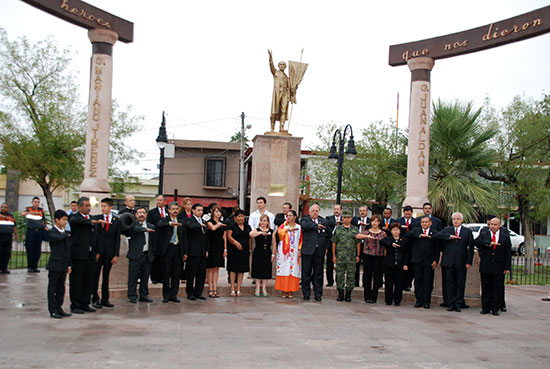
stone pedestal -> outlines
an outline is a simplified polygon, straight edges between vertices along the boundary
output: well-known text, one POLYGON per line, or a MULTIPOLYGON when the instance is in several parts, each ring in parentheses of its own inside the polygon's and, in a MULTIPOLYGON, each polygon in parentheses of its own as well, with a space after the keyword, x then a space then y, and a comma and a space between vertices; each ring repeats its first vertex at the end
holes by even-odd
POLYGON ((430 91, 430 73, 434 63, 434 59, 423 57, 410 59, 407 63, 411 72, 411 88, 409 116, 408 157, 406 191, 406 197, 402 205, 411 205, 415 212, 419 214, 423 204, 428 201, 429 156, 430 146, 430 110, 431 106, 430 91))
POLYGON ((282 203, 287 202, 292 203, 294 209, 298 208, 300 179, 301 137, 295 137, 284 135, 271 134, 267 135, 257 135, 253 140, 253 154, 252 167, 250 212, 256 211, 256 198, 262 196, 267 199, 267 206, 268 210, 275 214, 281 211, 282 203))

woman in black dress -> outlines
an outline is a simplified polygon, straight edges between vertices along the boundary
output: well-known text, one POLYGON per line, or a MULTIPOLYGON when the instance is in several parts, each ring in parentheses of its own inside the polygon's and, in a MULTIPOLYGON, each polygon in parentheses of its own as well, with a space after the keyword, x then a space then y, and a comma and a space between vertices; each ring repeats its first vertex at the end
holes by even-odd
POLYGON ((225 260, 227 247, 226 244, 225 230, 226 224, 221 222, 222 214, 221 210, 218 206, 214 206, 211 210, 211 218, 206 223, 208 227, 209 253, 206 262, 207 273, 206 277, 209 285, 209 297, 219 297, 217 286, 219 275, 219 268, 225 266, 225 260))
POLYGON ((270 222, 269 217, 265 214, 260 216, 259 228, 255 231, 262 232, 255 237, 255 245, 252 257, 252 276, 255 280, 256 286, 255 296, 260 297, 260 287, 262 287, 263 296, 267 297, 267 281, 272 278, 272 263, 274 259, 275 251, 273 239, 272 235, 273 231, 269 227, 270 222))
POLYGON ((252 246, 252 242, 250 236, 251 229, 249 225, 245 223, 245 214, 243 210, 240 209, 235 212, 234 221, 228 229, 227 234, 228 245, 227 254, 227 270, 230 274, 231 296, 241 296, 240 290, 244 274, 245 273, 249 272, 249 252, 252 246), (237 290, 235 290, 235 281, 237 284, 237 290))
POLYGON ((245 212, 240 209, 235 212, 234 221, 228 228, 227 235, 228 246, 227 251, 227 270, 230 274, 231 296, 241 296, 240 290, 244 274, 250 271, 249 264, 249 254, 252 247, 252 238, 262 233, 255 230, 251 230, 250 226, 245 223, 245 212), (235 291, 235 281, 237 285, 237 289, 235 291))

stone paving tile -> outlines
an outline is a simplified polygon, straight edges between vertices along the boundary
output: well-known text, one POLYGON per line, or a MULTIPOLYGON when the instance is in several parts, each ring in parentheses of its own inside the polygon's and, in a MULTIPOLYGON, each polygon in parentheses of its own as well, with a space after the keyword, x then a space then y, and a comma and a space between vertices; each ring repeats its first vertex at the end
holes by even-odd
MULTIPOLYGON (((225 297, 203 301, 162 304, 157 297, 154 303, 131 304, 123 299, 113 300, 116 306, 112 309, 104 308, 93 314, 76 315, 60 320, 50 319, 47 312, 46 295, 47 273, 30 275, 15 270, 10 276, 0 275, 0 368, 164 368, 221 368, 225 369, 262 368, 451 368, 548 368, 550 360, 548 325, 550 317, 550 305, 539 300, 548 292, 548 287, 513 287, 507 289, 508 312, 498 317, 480 315, 478 308, 465 309, 462 313, 449 313, 444 308, 414 309, 409 303, 401 306, 367 305, 357 299, 351 303, 339 303, 328 297, 321 303, 281 299, 275 295, 268 298, 243 297, 239 298, 225 297)), ((68 311, 68 298, 65 305, 68 311)))

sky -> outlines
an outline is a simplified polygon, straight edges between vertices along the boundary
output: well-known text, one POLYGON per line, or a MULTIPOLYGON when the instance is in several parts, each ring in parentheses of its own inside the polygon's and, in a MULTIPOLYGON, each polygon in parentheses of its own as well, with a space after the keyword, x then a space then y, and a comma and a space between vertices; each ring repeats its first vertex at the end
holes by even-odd
MULTIPOLYGON (((268 130, 273 80, 268 63, 268 49, 273 51, 274 61, 299 61, 302 48, 304 61, 309 66, 297 93, 297 103, 293 108, 289 133, 303 138, 302 149, 317 145, 316 128, 323 123, 351 124, 356 135, 372 123, 397 119, 397 94, 400 94, 399 129, 407 129, 410 73, 406 66, 392 67, 388 65, 389 46, 471 29, 550 5, 549 0, 405 1, 322 0, 310 1, 213 0, 203 1, 88 0, 91 4, 134 23, 134 43, 117 42, 114 47, 113 97, 123 106, 132 105, 134 114, 144 116, 141 129, 127 143, 145 154, 141 162, 128 166, 133 174, 150 176, 157 173, 159 151, 155 142, 163 111, 166 111, 168 138, 226 141, 240 129, 240 113, 245 112, 246 123, 252 125, 246 136, 251 138, 268 130)), ((432 99, 471 101, 479 108, 488 96, 496 108, 506 107, 517 94, 537 98, 550 91, 550 33, 534 38, 481 52, 436 61, 432 73, 432 99)), ((91 46, 85 30, 16 0, 2 0, 0 23, 10 38, 25 36, 34 42, 51 35, 60 47, 75 51, 71 68, 77 71, 83 106, 87 103, 91 46)))

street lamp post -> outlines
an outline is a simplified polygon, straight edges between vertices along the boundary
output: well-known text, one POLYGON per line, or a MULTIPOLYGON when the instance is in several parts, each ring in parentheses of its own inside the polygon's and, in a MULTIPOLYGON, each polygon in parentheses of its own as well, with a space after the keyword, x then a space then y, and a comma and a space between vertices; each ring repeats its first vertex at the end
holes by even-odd
POLYGON ((159 129, 159 134, 156 140, 157 145, 160 150, 160 155, 159 176, 158 193, 163 195, 163 180, 164 174, 163 176, 164 168, 164 152, 166 145, 168 142, 166 131, 165 118, 165 114, 163 110, 161 125, 159 129))
POLYGON ((328 158, 333 161, 336 161, 338 166, 337 171, 337 193, 336 204, 341 204, 341 193, 343 170, 344 154, 351 160, 355 159, 354 158, 357 153, 354 145, 353 132, 351 125, 347 124, 344 129, 343 134, 340 129, 337 129, 334 134, 333 139, 328 158), (350 136, 347 149, 344 153, 346 135, 349 127, 350 136), (336 139, 338 136, 338 154, 336 151, 336 139))
POLYGON ((245 140, 246 130, 251 128, 251 124, 245 125, 245 117, 246 117, 243 111, 240 116, 241 118, 240 144, 240 158, 239 181, 239 206, 241 209, 245 209, 245 194, 246 190, 245 181, 244 158, 245 150, 245 140))

